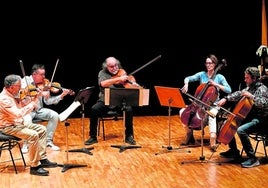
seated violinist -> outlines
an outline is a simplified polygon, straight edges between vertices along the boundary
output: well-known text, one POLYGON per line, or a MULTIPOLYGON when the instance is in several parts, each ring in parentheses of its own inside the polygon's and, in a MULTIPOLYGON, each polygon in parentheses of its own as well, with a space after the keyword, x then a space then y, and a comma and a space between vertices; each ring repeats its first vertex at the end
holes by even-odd
MULTIPOLYGON (((99 94, 99 98, 95 104, 91 107, 90 114, 90 130, 89 134, 90 138, 86 141, 85 140, 85 145, 90 145, 98 142, 97 139, 97 132, 98 118, 105 114, 109 111, 109 106, 105 105, 104 98, 104 88, 123 88, 130 83, 134 87, 138 87, 138 85, 133 78, 129 82, 129 77, 126 73, 122 68, 119 60, 113 57, 109 57, 102 63, 102 70, 98 74, 98 82, 100 91, 99 94)), ((131 106, 126 106, 125 117, 126 115, 125 122, 125 142, 134 146, 136 143, 133 136, 133 110, 131 106)), ((119 108, 121 107, 116 107, 119 108)))
MULTIPOLYGON (((260 165, 260 163, 256 156, 253 148, 249 138, 249 134, 254 133, 263 132, 261 133, 267 133, 268 131, 267 123, 268 125, 268 88, 259 80, 260 74, 258 68, 254 67, 248 67, 244 72, 244 80, 247 86, 246 88, 241 91, 237 91, 232 93, 221 99, 218 103, 219 107, 223 105, 228 101, 233 101, 238 102, 241 98, 245 97, 252 101, 253 104, 251 108, 245 104, 245 108, 251 109, 250 110, 246 117, 242 122, 242 123, 237 129, 237 133, 239 137, 244 150, 248 158, 247 160, 241 163, 241 167, 247 168, 254 167, 260 165)), ((237 147, 235 137, 233 137, 229 144, 229 150, 220 153, 220 156, 228 158, 234 158, 234 160, 240 161, 241 157, 240 152, 237 147)))
MULTIPOLYGON (((29 76, 25 76, 22 80, 22 88, 26 88, 30 86, 35 86, 37 90, 41 91, 41 95, 39 98, 38 107, 34 109, 31 113, 32 120, 33 119, 35 119, 48 121, 47 126, 47 147, 49 147, 53 150, 56 151, 61 149, 53 143, 53 137, 55 133, 58 124, 59 118, 59 114, 55 111, 51 109, 47 108, 45 108, 43 102, 47 105, 56 104, 58 104, 68 93, 69 95, 70 90, 66 89, 62 89, 62 91, 60 94, 51 96, 50 94, 49 83, 46 82, 49 82, 45 78, 45 66, 42 64, 35 64, 32 66, 31 75, 29 76)), ((25 153, 29 152, 28 151, 28 147, 26 142, 25 141, 22 150, 25 153)))
POLYGON ((43 168, 52 168, 57 167, 57 162, 52 162, 47 159, 46 146, 46 138, 47 132, 45 126, 40 124, 36 124, 25 120, 29 119, 30 113, 37 106, 39 94, 31 98, 27 104, 22 104, 22 103, 18 96, 21 88, 21 77, 18 75, 12 74, 6 76, 4 80, 4 87, 0 94, 0 131, 4 133, 12 135, 28 141, 30 147, 29 152, 29 156, 30 174, 34 175, 43 176, 49 176, 49 171, 43 168))

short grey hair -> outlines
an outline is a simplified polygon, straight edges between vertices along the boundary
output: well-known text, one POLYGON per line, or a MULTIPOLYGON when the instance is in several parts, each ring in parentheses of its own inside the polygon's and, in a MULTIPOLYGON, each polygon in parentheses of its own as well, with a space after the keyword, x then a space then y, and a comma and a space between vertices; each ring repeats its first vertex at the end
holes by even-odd
POLYGON ((9 87, 17 83, 17 81, 21 80, 21 76, 13 74, 9 74, 11 75, 6 76, 4 80, 4 85, 5 87, 9 87))

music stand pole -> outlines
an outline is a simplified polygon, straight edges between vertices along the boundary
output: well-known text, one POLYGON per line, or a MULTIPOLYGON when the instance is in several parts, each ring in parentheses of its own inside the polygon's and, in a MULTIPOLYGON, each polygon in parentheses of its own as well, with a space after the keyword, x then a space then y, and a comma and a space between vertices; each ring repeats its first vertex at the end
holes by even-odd
POLYGON ((93 154, 90 150, 94 149, 94 147, 86 148, 85 145, 84 141, 85 139, 84 133, 85 131, 84 120, 85 116, 84 109, 84 102, 85 101, 81 100, 81 105, 82 111, 81 109, 82 118, 81 116, 82 128, 82 139, 83 145, 84 147, 80 149, 73 149, 68 151, 71 152, 81 152, 86 154, 93 155, 93 154))
MULTIPOLYGON (((185 106, 185 104, 180 92, 181 91, 177 88, 168 87, 160 86, 154 86, 160 103, 163 106, 168 106, 168 117, 169 115, 168 132, 169 130, 168 138, 169 142, 167 147, 163 146, 161 147, 166 149, 161 152, 157 153, 154 154, 157 155, 164 152, 169 152, 175 150, 181 149, 180 147, 176 148, 173 148, 171 145, 171 107, 184 108, 185 106)), ((186 152, 190 153, 192 151, 187 150, 186 152)))
MULTIPOLYGON (((160 152, 154 154, 156 155, 160 154, 166 151, 167 152, 169 152, 173 150, 177 150, 181 149, 180 147, 174 148, 171 146, 171 108, 172 98, 169 98, 168 101, 168 117, 169 115, 168 122, 168 126, 169 128, 168 133, 169 131, 168 136, 168 146, 163 146, 161 147, 167 149, 160 152)), ((186 151, 186 152, 190 153, 191 151, 190 150, 186 151)))
POLYGON ((85 167, 88 165, 78 164, 71 164, 67 162, 69 161, 68 152, 68 144, 69 146, 68 141, 68 127, 70 124, 70 123, 66 121, 65 123, 66 131, 66 161, 67 163, 65 164, 58 164, 58 166, 63 167, 61 172, 64 172, 68 170, 69 169, 79 167, 85 167))
POLYGON ((84 138, 85 127, 84 122, 85 113, 84 112, 84 104, 88 101, 90 94, 91 96, 91 89, 92 91, 93 87, 87 87, 87 88, 80 90, 76 97, 76 101, 77 99, 81 104, 81 110, 82 118, 81 116, 82 128, 82 140, 83 148, 79 149, 73 149, 68 151, 71 152, 81 152, 86 154, 93 155, 93 153, 89 151, 95 148, 92 147, 88 148, 85 147, 84 138))
POLYGON ((126 119, 125 115, 126 111, 126 103, 123 99, 122 103, 123 119, 123 135, 122 133, 123 137, 123 145, 111 145, 111 147, 118 148, 119 148, 119 152, 122 152, 128 149, 141 148, 141 146, 133 145, 126 145, 125 142, 125 119, 126 119))

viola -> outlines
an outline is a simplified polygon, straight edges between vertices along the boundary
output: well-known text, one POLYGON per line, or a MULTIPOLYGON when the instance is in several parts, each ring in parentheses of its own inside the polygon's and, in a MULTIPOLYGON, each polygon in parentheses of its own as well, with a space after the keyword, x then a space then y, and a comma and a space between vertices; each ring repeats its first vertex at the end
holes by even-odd
MULTIPOLYGON (((44 79, 43 83, 41 83, 37 84, 37 88, 38 88, 42 91, 51 91, 53 93, 57 93, 62 90, 67 88, 60 87, 62 86, 61 85, 61 84, 57 82, 51 82, 47 79, 44 79)), ((68 94, 73 95, 75 94, 75 92, 69 89, 66 89, 70 91, 69 92, 68 94)))
MULTIPOLYGON (((218 91, 216 87, 212 85, 209 84, 209 82, 205 84, 200 84, 196 90, 195 93, 194 98, 197 99, 191 103, 193 104, 188 105, 182 113, 181 116, 181 121, 192 129, 201 129, 201 126, 204 121, 206 113, 202 108, 205 103, 205 107, 210 106, 215 102, 218 97, 218 91), (197 101, 201 101, 203 103, 201 103, 197 101)), ((216 68, 211 78, 213 80, 215 77, 217 72, 224 66, 226 66, 226 61, 222 59, 221 63, 216 68)))
MULTIPOLYGON (((140 88, 139 84, 136 83, 136 80, 133 75, 128 75, 128 79, 123 83, 123 86, 126 88, 140 88)), ((116 75, 113 75, 112 78, 121 77, 119 76, 127 75, 126 71, 123 69, 119 69, 119 70, 116 75)))

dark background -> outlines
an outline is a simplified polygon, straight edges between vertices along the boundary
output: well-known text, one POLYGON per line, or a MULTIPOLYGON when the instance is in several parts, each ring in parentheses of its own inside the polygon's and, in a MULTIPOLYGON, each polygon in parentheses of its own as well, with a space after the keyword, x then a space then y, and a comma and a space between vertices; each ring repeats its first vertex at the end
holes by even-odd
MULTIPOLYGON (((76 92, 88 86, 97 86, 85 107, 88 116, 89 107, 96 102, 98 92, 97 81, 97 75, 105 58, 113 56, 120 60, 125 70, 130 73, 141 67, 159 55, 163 57, 133 74, 138 83, 146 88, 150 89, 150 106, 138 107, 135 111, 135 115, 151 115, 168 114, 167 108, 160 105, 154 89, 155 85, 182 88, 184 77, 205 69, 204 63, 207 55, 213 53, 220 59, 227 59, 227 67, 219 71, 226 77, 233 90, 237 90, 240 83, 243 83, 243 72, 246 67, 259 65, 260 60, 256 55, 256 51, 261 44, 261 0, 249 1, 212 1, 172 2, 164 1, 156 2, 126 2, 108 3, 104 1, 98 1, 91 5, 90 2, 84 3, 65 3, 29 4, 25 3, 2 7, 1 24, 1 70, 0 79, 3 80, 6 75, 13 73, 23 75, 18 60, 23 61, 26 74, 29 75, 31 67, 34 63, 43 63, 46 67, 47 78, 51 79, 57 59, 59 57, 59 63, 55 73, 53 81, 60 83, 62 87, 71 89, 76 92)), ((67 96, 59 104, 50 106, 60 113, 66 109, 74 100, 74 96, 67 96)), ((199 83, 191 83, 189 93, 193 94, 199 83)), ((70 116, 80 117, 79 109, 70 116)), ((177 113, 179 109, 174 109, 172 113, 177 113)), ((189 99, 185 98, 186 104, 189 99)))

